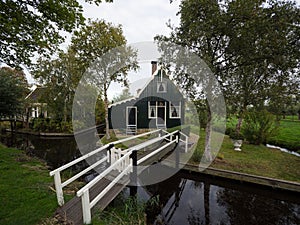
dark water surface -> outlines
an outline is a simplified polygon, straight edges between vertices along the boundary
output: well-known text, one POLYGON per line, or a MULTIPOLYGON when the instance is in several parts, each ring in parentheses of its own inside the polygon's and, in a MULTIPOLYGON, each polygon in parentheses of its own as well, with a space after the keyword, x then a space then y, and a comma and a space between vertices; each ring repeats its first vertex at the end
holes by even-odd
POLYGON ((4 144, 9 147, 13 147, 24 150, 27 154, 32 156, 36 156, 46 161, 52 170, 53 169, 57 168, 76 158, 81 155, 77 147, 76 142, 74 137, 44 137, 32 135, 20 134, 13 134, 9 132, 0 134, 0 142, 4 144))
MULTIPOLYGON (((159 204, 148 205, 147 210, 147 219, 148 224, 189 225, 228 225, 300 225, 300 194, 295 192, 288 192, 245 183, 236 182, 225 179, 184 172, 180 172, 166 181, 154 185, 138 188, 138 197, 142 200, 147 201, 158 196, 159 204)), ((0 142, 10 147, 14 147, 25 150, 27 154, 34 155, 46 160, 52 170, 82 155, 76 146, 76 140, 72 137, 66 137, 62 138, 58 137, 46 138, 30 135, 3 133, 0 136, 0 142)), ((88 147, 94 148, 95 143, 87 143, 88 147)))
POLYGON ((197 225, 205 225, 209 224, 218 225, 226 224, 239 225, 300 225, 300 194, 298 193, 272 189, 247 183, 235 182, 225 179, 197 174, 192 174, 185 172, 180 172, 171 178, 158 184, 145 187, 138 188, 138 197, 147 201, 159 195, 159 206, 148 206, 147 213, 148 224, 197 225))

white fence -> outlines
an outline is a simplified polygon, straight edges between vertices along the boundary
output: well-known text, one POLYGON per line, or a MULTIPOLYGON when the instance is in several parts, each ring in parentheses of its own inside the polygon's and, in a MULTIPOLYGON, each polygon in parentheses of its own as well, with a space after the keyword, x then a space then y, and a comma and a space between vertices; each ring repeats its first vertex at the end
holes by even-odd
POLYGON ((68 163, 50 172, 50 176, 54 176, 54 180, 56 193, 57 197, 58 205, 61 206, 64 204, 63 188, 69 184, 76 180, 80 177, 106 161, 110 159, 109 158, 108 156, 104 157, 99 161, 90 166, 62 183, 61 178, 61 172, 88 158, 93 156, 98 153, 102 151, 107 150, 107 151, 113 146, 120 143, 132 140, 136 138, 156 133, 157 133, 161 130, 156 130, 148 132, 138 135, 137 135, 116 141, 112 142, 101 147, 68 163))
POLYGON ((180 131, 175 131, 171 133, 164 131, 165 135, 162 135, 161 129, 130 137, 113 142, 95 150, 55 170, 50 172, 50 176, 54 176, 55 185, 58 203, 61 207, 64 203, 63 193, 62 189, 67 185, 97 166, 106 161, 110 162, 110 166, 92 180, 77 192, 77 196, 82 198, 83 220, 85 224, 91 224, 91 208, 95 206, 100 199, 117 183, 126 175, 133 171, 133 165, 138 165, 145 161, 169 146, 180 141, 184 142, 187 151, 188 136, 184 135, 185 140, 179 139, 179 135, 175 135, 180 131), (100 152, 107 149, 107 155, 100 160, 69 179, 62 184, 61 181, 60 172, 74 165, 79 162, 100 152), (120 172, 111 182, 108 186, 91 201, 90 202, 89 190, 98 182, 114 170, 120 172), (159 133, 159 136, 125 150, 119 148, 115 148, 114 145, 154 133, 159 133), (168 143, 160 147, 134 163, 131 157, 133 152, 136 152, 163 140, 168 140, 168 143))

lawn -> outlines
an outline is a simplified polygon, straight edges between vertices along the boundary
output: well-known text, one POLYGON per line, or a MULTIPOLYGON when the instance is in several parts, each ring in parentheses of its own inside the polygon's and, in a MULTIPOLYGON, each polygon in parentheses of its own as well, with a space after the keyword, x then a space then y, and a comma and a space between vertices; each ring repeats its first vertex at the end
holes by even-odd
POLYGON ((281 119, 279 128, 277 134, 269 140, 269 143, 275 145, 286 148, 290 150, 296 151, 300 153, 300 121, 296 120, 295 121, 289 120, 282 120, 281 119))
MULTIPOLYGON (((271 149, 266 147, 262 145, 252 145, 244 143, 243 144, 241 153, 233 150, 233 145, 229 137, 225 135, 225 137, 220 150, 215 160, 210 166, 216 168, 251 174, 280 179, 293 181, 300 182, 300 157, 295 156, 287 153, 282 152, 276 149, 271 149)), ((201 138, 193 157, 189 162, 193 164, 197 164, 199 160, 202 155, 204 143, 203 138, 201 138)), ((202 136, 204 138, 204 131, 202 130, 202 136)))
POLYGON ((4 147, 0 145, 0 168, 1 172, 0 181, 0 198, 1 202, 0 219, 0 225, 15 225, 19 224, 26 225, 43 224, 45 218, 51 217, 57 207, 56 198, 55 193, 50 188, 54 182, 49 175, 46 165, 37 159, 30 158, 21 151, 4 147))

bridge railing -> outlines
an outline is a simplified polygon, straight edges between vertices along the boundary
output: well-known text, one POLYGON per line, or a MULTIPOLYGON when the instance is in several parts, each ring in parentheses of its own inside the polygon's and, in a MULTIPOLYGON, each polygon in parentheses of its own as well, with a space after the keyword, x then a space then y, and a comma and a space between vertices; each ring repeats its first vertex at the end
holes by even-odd
POLYGON ((88 172, 106 161, 110 161, 111 159, 109 158, 111 153, 107 154, 108 155, 102 158, 102 159, 91 165, 82 171, 76 174, 72 177, 62 183, 61 176, 61 172, 88 158, 100 152, 105 150, 109 152, 109 151, 114 145, 119 144, 123 142, 129 141, 140 137, 160 132, 160 130, 156 130, 152 131, 141 134, 126 138, 115 141, 105 145, 72 161, 50 172, 50 176, 54 176, 54 181, 57 198, 58 204, 61 207, 64 203, 63 188, 79 178, 80 177, 88 172))
POLYGON ((110 167, 109 167, 82 188, 77 192, 77 196, 80 197, 82 201, 83 219, 84 224, 91 224, 91 208, 96 205, 99 200, 106 194, 107 194, 110 189, 122 179, 122 177, 132 171, 133 167, 138 164, 143 162, 155 154, 174 143, 179 141, 178 135, 174 136, 178 131, 174 131, 174 132, 148 140, 143 143, 137 145, 123 151, 124 155, 119 152, 117 153, 120 154, 120 158, 113 161, 110 167), (109 174, 112 170, 117 170, 121 173, 115 178, 111 182, 107 187, 103 190, 90 202, 89 190, 98 182, 103 178, 109 174), (164 139, 168 139, 170 142, 159 148, 145 157, 139 160, 134 162, 132 155, 133 153, 145 148, 157 142, 164 140, 164 139))

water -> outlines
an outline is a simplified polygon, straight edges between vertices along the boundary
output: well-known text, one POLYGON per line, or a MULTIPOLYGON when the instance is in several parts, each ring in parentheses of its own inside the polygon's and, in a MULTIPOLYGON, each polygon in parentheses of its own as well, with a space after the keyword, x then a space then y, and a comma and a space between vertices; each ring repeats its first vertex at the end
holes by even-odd
POLYGON ((194 225, 208 224, 217 225, 229 224, 238 225, 299 225, 300 223, 300 197, 299 193, 287 192, 254 185, 240 183, 218 178, 214 178, 199 174, 193 175, 182 172, 159 184, 138 188, 138 197, 147 201, 155 196, 159 196, 159 205, 147 207, 147 224, 194 225))
MULTIPOLYGON (((300 194, 295 192, 287 192, 245 183, 241 183, 220 178, 206 176, 199 174, 193 174, 181 172, 165 181, 154 185, 138 188, 138 197, 148 202, 151 198, 159 197, 159 205, 147 206, 147 220, 148 224, 181 225, 230 225, 300 225, 300 194)), ((10 146, 25 150, 27 154, 34 155, 46 160, 51 169, 56 168, 76 158, 81 155, 76 146, 74 137, 54 138, 44 138, 36 136, 5 133, 0 136, 0 142, 10 146)))
POLYGON ((287 149, 272 145, 268 144, 266 144, 266 147, 270 148, 274 148, 286 153, 287 153, 300 157, 300 154, 296 152, 292 151, 291 151, 287 149))
POLYGON ((13 134, 9 132, 7 133, 2 133, 0 136, 0 142, 4 144, 9 147, 12 147, 24 150, 28 155, 32 156, 36 156, 46 161, 51 169, 57 168, 76 158, 81 155, 77 147, 74 137, 42 137, 33 135, 19 134, 13 134))

